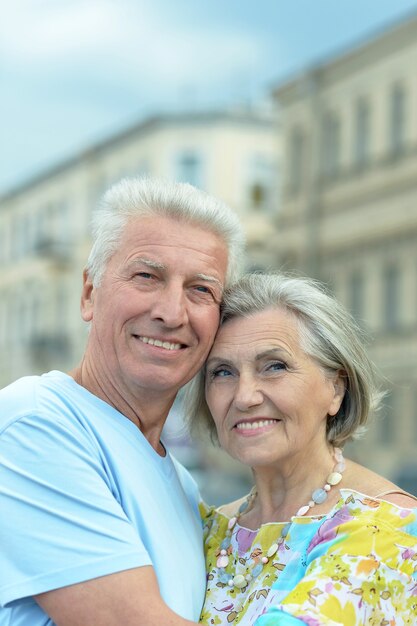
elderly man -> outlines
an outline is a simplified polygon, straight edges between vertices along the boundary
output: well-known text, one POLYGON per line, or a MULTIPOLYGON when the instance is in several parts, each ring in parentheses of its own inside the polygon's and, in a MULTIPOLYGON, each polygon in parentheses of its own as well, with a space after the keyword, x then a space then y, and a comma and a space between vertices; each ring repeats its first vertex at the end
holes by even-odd
POLYGON ((190 476, 167 452, 159 437, 178 390, 201 368, 211 346, 219 323, 219 308, 224 284, 236 276, 244 240, 238 219, 225 205, 188 185, 161 183, 151 180, 125 179, 108 191, 93 221, 93 245, 84 275, 81 303, 82 318, 91 325, 83 361, 68 375, 58 371, 21 379, 0 391, 0 626, 117 626, 185 626, 198 619, 204 596, 205 580, 197 490, 190 476))

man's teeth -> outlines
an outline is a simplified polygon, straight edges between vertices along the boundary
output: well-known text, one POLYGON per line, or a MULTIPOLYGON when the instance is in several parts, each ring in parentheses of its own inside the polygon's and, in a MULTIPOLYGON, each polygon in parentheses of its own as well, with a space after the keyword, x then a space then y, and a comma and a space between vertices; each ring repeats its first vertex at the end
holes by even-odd
POLYGON ((261 420, 253 422, 241 422, 237 424, 236 423, 236 428, 245 430, 256 429, 269 425, 273 422, 275 422, 278 420, 272 419, 268 420, 261 420))
POLYGON ((156 346, 157 347, 161 347, 168 350, 177 350, 181 348, 181 344, 179 343, 172 343, 165 341, 163 341, 156 339, 145 337, 140 336, 139 339, 144 343, 156 346))

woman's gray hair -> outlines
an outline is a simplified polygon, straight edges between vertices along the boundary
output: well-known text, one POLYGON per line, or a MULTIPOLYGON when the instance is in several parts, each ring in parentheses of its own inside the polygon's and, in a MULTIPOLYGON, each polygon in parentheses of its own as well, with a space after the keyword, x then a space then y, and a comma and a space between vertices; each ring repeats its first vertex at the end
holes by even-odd
MULTIPOLYGON (((295 317, 299 327, 301 347, 328 375, 339 372, 344 379, 346 390, 340 409, 336 415, 327 417, 327 440, 335 446, 343 446, 346 442, 363 434, 371 410, 376 410, 384 394, 377 389, 375 367, 368 357, 364 345, 364 333, 346 309, 326 291, 324 285, 312 279, 296 277, 280 273, 270 274, 253 273, 246 275, 225 291, 220 325, 234 318, 247 317, 271 308, 287 311, 295 317)), ((184 409, 193 429, 209 431, 213 440, 216 440, 215 426, 206 403, 204 392, 204 367, 185 387, 184 409)))
POLYGON ((225 243, 228 250, 228 268, 226 278, 226 285, 238 278, 243 257, 245 238, 241 224, 237 216, 225 203, 186 183, 178 183, 150 178, 124 178, 109 189, 104 195, 98 208, 92 215, 92 232, 93 244, 85 267, 95 287, 99 286, 109 260, 118 248, 123 232, 129 220, 135 218, 156 216, 169 218, 198 226, 219 236, 225 243))

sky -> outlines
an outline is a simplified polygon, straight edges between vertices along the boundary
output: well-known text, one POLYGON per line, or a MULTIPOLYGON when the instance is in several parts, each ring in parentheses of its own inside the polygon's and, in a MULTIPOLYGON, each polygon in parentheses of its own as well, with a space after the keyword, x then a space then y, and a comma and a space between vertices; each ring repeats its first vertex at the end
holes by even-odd
POLYGON ((211 110, 237 105, 250 105, 268 98, 273 88, 300 71, 362 42, 417 10, 416 0, 14 0, 0 0, 0 196, 85 149, 150 116, 173 111, 211 110))

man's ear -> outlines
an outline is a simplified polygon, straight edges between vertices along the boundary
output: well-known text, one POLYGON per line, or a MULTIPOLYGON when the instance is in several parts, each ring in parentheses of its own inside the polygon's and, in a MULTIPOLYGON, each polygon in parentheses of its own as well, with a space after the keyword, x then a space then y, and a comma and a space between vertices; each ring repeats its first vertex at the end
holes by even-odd
POLYGON ((89 322, 92 320, 93 316, 94 289, 92 282, 89 277, 87 270, 83 270, 83 285, 81 297, 81 316, 84 321, 89 322))
POLYGON ((334 390, 334 394, 328 411, 328 415, 335 416, 339 410, 346 392, 346 372, 343 370, 338 370, 334 376, 332 381, 334 390))

